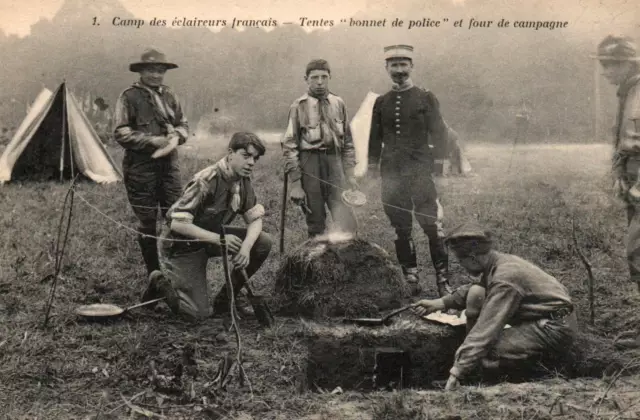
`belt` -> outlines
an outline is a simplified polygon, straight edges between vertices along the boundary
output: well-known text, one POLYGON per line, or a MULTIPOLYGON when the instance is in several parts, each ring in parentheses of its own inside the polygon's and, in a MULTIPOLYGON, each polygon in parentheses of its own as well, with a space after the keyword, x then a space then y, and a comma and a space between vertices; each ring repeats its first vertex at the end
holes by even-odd
POLYGON ((572 307, 564 307, 550 313, 549 314, 546 318, 553 320, 561 320, 569 316, 573 313, 574 308, 572 307))
POLYGON ((332 155, 336 154, 336 149, 334 148, 323 148, 319 149, 312 149, 302 150, 303 152, 316 153, 321 154, 332 155))

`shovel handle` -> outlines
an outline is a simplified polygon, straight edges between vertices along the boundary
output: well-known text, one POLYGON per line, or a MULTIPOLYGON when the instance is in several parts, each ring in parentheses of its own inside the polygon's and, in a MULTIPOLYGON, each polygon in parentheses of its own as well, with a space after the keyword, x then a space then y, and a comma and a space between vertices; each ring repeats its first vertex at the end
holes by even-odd
POLYGON ((249 286, 249 279, 245 269, 243 268, 244 269, 236 270, 241 274, 243 281, 242 287, 243 286, 247 290, 247 294, 249 298, 250 298, 254 297, 253 293, 250 287, 249 286))
POLYGON ((386 321, 392 317, 413 307, 413 305, 408 305, 401 308, 395 310, 388 314, 383 317, 383 322, 386 321))

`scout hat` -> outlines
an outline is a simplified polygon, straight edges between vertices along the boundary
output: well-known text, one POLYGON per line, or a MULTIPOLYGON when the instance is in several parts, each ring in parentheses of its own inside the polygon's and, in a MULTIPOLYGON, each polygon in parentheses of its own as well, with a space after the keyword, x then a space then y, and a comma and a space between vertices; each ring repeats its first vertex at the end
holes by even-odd
POLYGON ((489 231, 484 229, 475 223, 466 223, 456 228, 445 238, 444 243, 457 253, 463 255, 467 255, 473 253, 484 253, 491 249, 493 244, 492 235, 489 231))
POLYGON ((402 58, 413 59, 413 50, 414 50, 413 46, 404 44, 399 44, 397 45, 392 45, 384 47, 384 51, 385 61, 393 58, 402 58))
POLYGON ((153 48, 149 48, 144 51, 139 62, 132 63, 129 67, 130 71, 135 72, 140 72, 144 68, 150 65, 160 65, 165 66, 167 70, 172 69, 178 68, 178 65, 167 61, 165 55, 161 52, 153 48))
POLYGON ((606 61, 640 61, 640 58, 637 54, 637 47, 631 38, 624 36, 616 36, 608 35, 598 46, 596 55, 591 55, 591 58, 606 61))

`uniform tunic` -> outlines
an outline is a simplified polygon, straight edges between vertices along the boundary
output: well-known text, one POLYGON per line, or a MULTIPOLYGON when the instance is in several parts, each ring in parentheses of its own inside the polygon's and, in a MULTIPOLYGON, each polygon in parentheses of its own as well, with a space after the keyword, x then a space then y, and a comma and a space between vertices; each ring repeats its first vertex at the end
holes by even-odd
MULTIPOLYGON (((557 320, 551 320, 552 314, 564 309, 567 313, 573 311, 573 305, 567 289, 552 276, 533 264, 514 255, 493 252, 488 267, 483 274, 481 284, 486 290, 486 297, 477 321, 456 353, 454 364, 450 372, 454 376, 461 378, 471 371, 483 358, 521 360, 550 351, 561 352, 571 344, 575 333, 575 318, 569 317, 557 320), (506 324, 510 324, 513 328, 504 329, 506 324)), ((471 285, 459 288, 454 293, 443 298, 446 309, 465 309, 467 294, 471 285)))
MULTIPOLYGON (((618 112, 613 131, 615 144, 613 172, 615 176, 624 180, 630 188, 638 179, 638 173, 640 169, 640 73, 627 79, 619 88, 617 94, 619 98, 618 112)), ((627 203, 628 230, 627 241, 627 257, 631 280, 636 282, 640 288, 640 213, 637 205, 625 195, 621 198, 627 203)))
MULTIPOLYGON (((235 178, 226 163, 226 158, 217 163, 198 172, 185 188, 184 192, 168 212, 166 221, 161 233, 160 262, 164 273, 171 281, 178 294, 180 301, 180 310, 193 317, 204 317, 210 315, 209 294, 206 273, 208 258, 222 256, 220 247, 201 241, 190 241, 185 237, 171 231, 170 226, 172 221, 191 223, 210 232, 221 233, 221 227, 231 223, 240 214, 247 224, 264 217, 264 207, 258 203, 250 178, 235 178), (233 208, 233 196, 238 195, 237 208, 233 208)), ((260 267, 270 252, 271 240, 267 234, 262 232, 250 252, 250 263, 246 270, 251 277, 260 267)), ((245 240, 247 228, 229 227, 224 231, 245 240)), ((227 294, 225 286, 218 295, 220 301, 226 301, 227 294)))
POLYGON ((307 204, 311 211, 306 217, 309 234, 320 234, 325 230, 326 218, 325 204, 332 213, 332 218, 344 231, 354 231, 357 225, 352 210, 343 204, 340 196, 343 190, 347 188, 345 175, 345 171, 352 169, 356 166, 355 150, 349 126, 348 116, 344 102, 339 96, 329 93, 327 97, 328 101, 328 117, 332 120, 331 123, 321 121, 320 107, 322 102, 307 93, 294 101, 290 108, 287 128, 283 141, 283 148, 285 160, 285 170, 292 182, 300 180, 306 195, 307 204))
POLYGON ((139 83, 135 83, 121 94, 116 103, 113 123, 115 140, 125 149, 123 163, 124 181, 133 210, 143 226, 155 228, 157 213, 156 207, 158 203, 163 208, 163 215, 181 194, 181 184, 177 149, 163 157, 155 159, 150 156, 157 150, 149 141, 155 136, 164 136, 168 134, 167 123, 171 125, 179 137, 179 144, 184 144, 188 138, 188 123, 176 95, 166 86, 159 87, 156 91, 169 116, 168 120, 164 120, 158 113, 154 99, 147 89, 139 83))
POLYGON ((400 264, 405 268, 416 268, 415 248, 410 237, 413 225, 412 210, 417 220, 429 238, 430 253, 436 271, 441 272, 448 266, 448 257, 442 241, 443 234, 438 202, 438 196, 433 177, 435 159, 445 159, 447 152, 447 127, 441 114, 438 101, 434 94, 409 83, 409 87, 405 89, 395 89, 377 98, 373 108, 369 145, 369 164, 375 165, 379 163, 382 180, 381 192, 384 211, 397 233, 396 251, 400 264))

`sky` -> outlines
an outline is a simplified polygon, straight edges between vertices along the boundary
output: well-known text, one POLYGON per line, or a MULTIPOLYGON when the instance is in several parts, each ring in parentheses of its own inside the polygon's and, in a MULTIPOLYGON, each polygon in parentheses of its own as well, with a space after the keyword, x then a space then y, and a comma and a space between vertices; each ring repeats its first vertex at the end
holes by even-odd
MULTIPOLYGON (((122 4, 135 15, 144 19, 158 18, 171 19, 178 17, 209 19, 213 18, 228 19, 235 17, 262 19, 272 18, 281 21, 296 21, 303 16, 330 19, 348 18, 363 10, 389 16, 396 11, 408 12, 407 2, 416 0, 239 0, 226 2, 211 0, 121 0, 122 4), (225 5, 216 11, 216 3, 225 5)), ((640 6, 636 0, 530 0, 526 3, 537 3, 542 10, 546 10, 550 20, 561 18, 569 21, 574 29, 582 32, 596 29, 597 33, 607 32, 609 27, 614 33, 617 22, 634 21, 640 23, 640 6)), ((23 36, 29 33, 30 26, 42 17, 51 18, 61 6, 64 0, 0 0, 0 27, 5 33, 23 36)), ((492 18, 497 16, 507 4, 513 5, 513 0, 488 0, 487 15, 492 18)), ((85 0, 87 4, 98 5, 101 0, 85 0)), ((464 4, 464 0, 450 0, 454 3, 464 4)), ((526 15, 518 17, 526 20, 526 15)))

